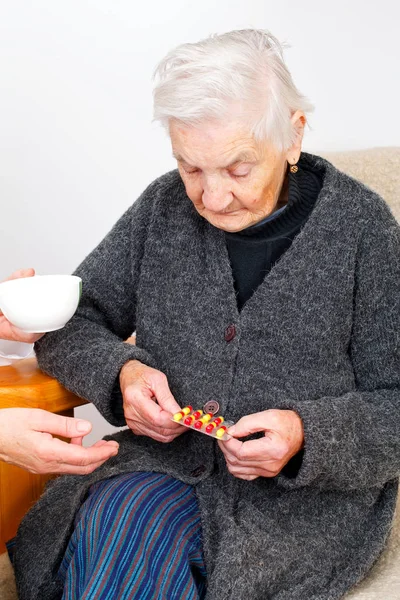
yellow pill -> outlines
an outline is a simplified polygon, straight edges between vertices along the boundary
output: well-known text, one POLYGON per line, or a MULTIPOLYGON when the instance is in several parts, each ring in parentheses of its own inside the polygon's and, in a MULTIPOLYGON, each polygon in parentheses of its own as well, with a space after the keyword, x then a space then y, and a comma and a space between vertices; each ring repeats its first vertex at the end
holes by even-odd
POLYGON ((185 415, 184 415, 183 411, 179 411, 173 415, 173 420, 177 421, 177 422, 181 420, 185 415))
POLYGON ((184 408, 183 408, 181 412, 185 413, 183 414, 185 415, 189 414, 193 409, 192 410, 192 406, 188 406, 184 408))
POLYGON ((222 438, 225 433, 226 433, 227 429, 225 426, 222 426, 217 430, 216 435, 218 438, 222 438))

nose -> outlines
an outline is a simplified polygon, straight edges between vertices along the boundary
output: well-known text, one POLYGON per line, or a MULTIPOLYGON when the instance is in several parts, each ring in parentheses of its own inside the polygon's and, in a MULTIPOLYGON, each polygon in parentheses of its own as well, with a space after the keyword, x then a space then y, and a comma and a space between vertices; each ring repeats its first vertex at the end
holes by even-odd
POLYGON ((219 212, 223 211, 231 204, 233 197, 232 193, 225 187, 223 182, 214 179, 211 181, 205 181, 203 185, 202 201, 205 208, 213 212, 219 212))

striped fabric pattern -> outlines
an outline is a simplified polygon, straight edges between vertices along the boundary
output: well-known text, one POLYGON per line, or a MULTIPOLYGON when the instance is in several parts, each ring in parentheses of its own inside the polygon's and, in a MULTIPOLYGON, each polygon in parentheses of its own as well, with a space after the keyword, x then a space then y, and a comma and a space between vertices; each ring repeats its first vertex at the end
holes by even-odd
POLYGON ((128 600, 136 598, 142 600, 201 600, 206 594, 206 576, 201 539, 201 522, 196 496, 192 487, 166 475, 144 472, 127 474, 99 482, 91 487, 89 495, 77 515, 74 530, 60 568, 59 575, 64 581, 63 600, 128 600))

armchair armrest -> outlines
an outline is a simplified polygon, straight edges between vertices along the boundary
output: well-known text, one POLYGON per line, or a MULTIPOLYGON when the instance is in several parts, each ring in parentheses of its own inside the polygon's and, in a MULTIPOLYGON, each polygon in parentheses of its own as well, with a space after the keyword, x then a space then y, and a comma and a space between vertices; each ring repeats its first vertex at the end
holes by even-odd
MULTIPOLYGON (((73 417, 73 408, 87 403, 87 401, 75 395, 66 389, 54 379, 40 371, 35 358, 18 361, 11 366, 0 367, 0 408, 40 408, 55 413, 73 417)), ((13 537, 23 516, 40 496, 46 483, 52 477, 48 475, 38 475, 27 472, 15 466, 0 462, 0 553, 5 552, 5 542, 13 537)))

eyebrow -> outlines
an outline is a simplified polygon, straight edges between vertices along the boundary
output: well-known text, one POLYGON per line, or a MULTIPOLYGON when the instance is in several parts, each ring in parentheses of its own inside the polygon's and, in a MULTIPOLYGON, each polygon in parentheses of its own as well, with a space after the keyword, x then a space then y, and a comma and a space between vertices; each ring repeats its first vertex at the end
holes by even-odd
MULTIPOLYGON (((247 152, 243 152, 238 155, 228 164, 219 168, 229 168, 239 163, 246 162, 256 162, 256 156, 252 153, 247 152)), ((185 163, 186 165, 191 166, 184 158, 177 154, 173 152, 173 157, 179 162, 185 163)))

